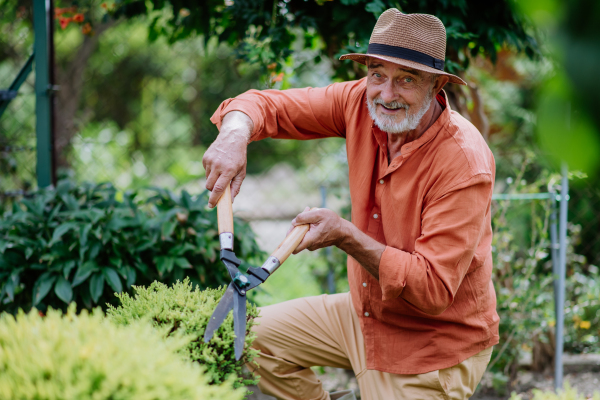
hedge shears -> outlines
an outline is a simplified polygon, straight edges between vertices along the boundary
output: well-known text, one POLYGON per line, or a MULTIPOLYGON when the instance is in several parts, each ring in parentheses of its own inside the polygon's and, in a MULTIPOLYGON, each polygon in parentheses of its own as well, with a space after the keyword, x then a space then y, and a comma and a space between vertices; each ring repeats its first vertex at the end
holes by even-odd
POLYGON ((248 291, 263 283, 272 273, 276 271, 298 246, 309 229, 309 224, 296 226, 260 268, 254 267, 249 267, 246 274, 238 269, 241 262, 236 256, 233 250, 234 238, 234 228, 230 185, 229 184, 217 204, 217 213, 220 247, 220 259, 224 264, 232 280, 211 316, 204 335, 204 342, 208 343, 212 338, 215 332, 221 325, 229 313, 233 311, 234 332, 235 336, 234 347, 236 361, 241 358, 244 348, 246 328, 246 295, 248 291))

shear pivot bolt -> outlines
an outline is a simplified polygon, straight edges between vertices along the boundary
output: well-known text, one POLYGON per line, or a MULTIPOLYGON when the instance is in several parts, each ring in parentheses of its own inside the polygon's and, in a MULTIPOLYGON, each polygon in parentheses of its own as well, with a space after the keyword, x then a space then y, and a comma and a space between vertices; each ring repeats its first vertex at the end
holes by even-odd
POLYGON ((238 272, 234 278, 233 280, 236 285, 241 289, 244 289, 250 285, 250 282, 247 276, 239 272, 238 272))

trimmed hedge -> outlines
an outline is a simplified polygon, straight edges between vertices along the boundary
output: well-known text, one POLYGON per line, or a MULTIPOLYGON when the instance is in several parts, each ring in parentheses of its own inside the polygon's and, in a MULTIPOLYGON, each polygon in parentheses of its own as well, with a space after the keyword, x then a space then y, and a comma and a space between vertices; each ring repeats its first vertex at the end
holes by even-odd
POLYGON ((128 325, 141 320, 150 321, 151 325, 163 332, 167 337, 178 336, 186 338, 186 346, 181 349, 183 357, 203 366, 206 370, 211 383, 219 384, 233 377, 235 388, 258 383, 251 376, 244 376, 243 369, 244 364, 253 360, 258 351, 250 348, 255 336, 251 329, 258 314, 257 306, 247 303, 247 326, 245 344, 243 357, 239 361, 235 361, 233 319, 231 312, 209 343, 205 344, 203 338, 209 320, 217 304, 225 292, 225 288, 200 290, 197 286, 194 290, 188 278, 183 282, 178 282, 170 288, 160 282, 155 282, 147 288, 134 286, 135 298, 126 293, 118 295, 121 305, 117 307, 108 306, 107 317, 118 325, 128 325))
POLYGON ((242 400, 244 390, 234 390, 229 381, 222 385, 209 385, 199 366, 184 361, 176 352, 186 344, 184 340, 173 338, 169 340, 162 339, 156 330, 143 323, 131 324, 127 327, 118 326, 105 319, 99 309, 90 314, 85 310, 77 316, 73 305, 64 317, 60 311, 50 309, 45 317, 41 317, 35 309, 26 315, 22 311, 15 317, 6 313, 0 315, 0 399, 13 399, 61 400, 65 399, 124 400, 136 399, 159 400, 242 400))
MULTIPOLYGON (((6 213, 0 222, 0 310, 16 313, 20 307, 27 311, 33 307, 44 310, 49 306, 65 310, 69 302, 74 301, 88 309, 108 303, 117 304, 113 292, 128 291, 133 284, 146 286, 157 280, 172 284, 187 277, 199 287, 215 287, 229 283, 230 279, 218 256, 219 248, 216 212, 206 208, 207 192, 193 197, 184 190, 179 197, 164 189, 150 189, 150 198, 140 200, 137 192, 118 192, 110 183, 77 185, 68 180, 61 180, 56 188, 42 189, 30 197, 13 203, 12 210, 6 213)), ((260 265, 266 256, 259 249, 249 225, 235 219, 235 249, 240 259, 260 265)))
MULTIPOLYGON (((558 392, 550 391, 543 391, 536 389, 533 390, 533 396, 532 400, 596 400, 600 400, 600 392, 596 391, 594 392, 593 397, 588 397, 584 395, 579 394, 576 389, 571 387, 566 381, 564 390, 558 390, 558 392)), ((509 400, 523 400, 522 396, 517 394, 513 392, 509 400)))

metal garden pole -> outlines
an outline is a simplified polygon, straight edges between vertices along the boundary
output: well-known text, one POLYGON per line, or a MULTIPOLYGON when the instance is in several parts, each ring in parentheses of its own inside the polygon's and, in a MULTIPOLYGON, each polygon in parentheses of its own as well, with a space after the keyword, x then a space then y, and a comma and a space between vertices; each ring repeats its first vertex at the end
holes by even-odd
POLYGON ((557 228, 557 195, 552 192, 551 202, 550 229, 551 252, 552 268, 553 275, 554 281, 554 293, 555 317, 558 312, 558 302, 557 304, 558 296, 558 287, 559 265, 559 256, 558 252, 559 250, 557 228))
POLYGON ((566 244, 567 234, 567 224, 568 186, 568 171, 567 166, 563 163, 562 170, 562 178, 560 200, 559 223, 559 246, 558 281, 556 297, 556 337, 555 372, 555 389, 562 389, 563 385, 563 366, 564 334, 564 314, 565 292, 566 258, 567 242, 566 244))
POLYGON ((50 13, 50 0, 33 0, 33 7, 35 43, 34 42, 35 64, 36 121, 37 155, 36 176, 37 174, 38 187, 45 187, 51 184, 53 180, 52 173, 52 138, 51 97, 50 90, 51 86, 50 75, 50 65, 49 61, 50 53, 50 30, 52 27, 52 21, 50 13))

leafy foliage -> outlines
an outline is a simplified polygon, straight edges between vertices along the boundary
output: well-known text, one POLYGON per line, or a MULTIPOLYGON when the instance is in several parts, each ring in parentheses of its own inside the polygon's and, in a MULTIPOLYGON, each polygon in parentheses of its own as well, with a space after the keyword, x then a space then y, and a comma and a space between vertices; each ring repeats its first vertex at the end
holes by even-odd
POLYGON ((255 336, 251 330, 259 311, 255 305, 247 304, 247 327, 244 354, 239 361, 235 361, 233 320, 232 313, 227 317, 210 342, 206 344, 203 339, 207 325, 214 310, 226 288, 201 290, 196 286, 195 291, 188 278, 182 282, 178 282, 170 288, 160 282, 155 282, 147 288, 134 286, 135 298, 126 293, 118 295, 121 305, 117 307, 108 306, 107 314, 108 318, 119 325, 129 325, 141 320, 149 320, 157 328, 168 336, 184 336, 188 342, 181 350, 185 358, 202 365, 206 370, 212 384, 219 384, 233 376, 235 377, 235 387, 256 384, 256 380, 244 375, 243 370, 244 364, 252 361, 258 351, 250 348, 255 336))
POLYGON ((107 400, 126 399, 153 399, 242 400, 243 390, 232 390, 231 381, 219 386, 209 384, 200 367, 181 360, 176 353, 186 342, 180 339, 163 340, 157 332, 143 323, 132 324, 128 327, 118 326, 107 321, 99 309, 90 314, 85 311, 77 315, 73 304, 64 317, 60 311, 49 310, 45 317, 41 317, 36 309, 27 314, 21 312, 15 317, 4 312, 0 317, 0 397, 6 399, 31 399, 50 400, 62 398, 107 400))
MULTIPOLYGON (((533 391, 533 396, 532 400, 584 400, 588 399, 595 400, 600 400, 600 392, 594 392, 593 397, 587 397, 584 395, 580 395, 577 390, 571 387, 566 381, 564 390, 558 390, 558 392, 552 391, 543 391, 535 389, 533 391)), ((514 393, 513 393, 509 400, 523 400, 523 397, 514 393)))
MULTIPOLYGON (((56 187, 39 191, 29 198, 14 203, 11 211, 6 213, 0 223, 0 296, 2 309, 14 312, 19 308, 29 309, 34 306, 43 310, 48 306, 64 309, 69 301, 75 301, 90 309, 96 304, 115 303, 113 293, 128 290, 133 284, 147 285, 156 280, 169 283, 189 277, 190 281, 202 287, 216 286, 228 283, 230 279, 218 258, 219 249, 216 213, 205 208, 207 193, 193 197, 184 191, 179 197, 168 191, 156 188, 151 190, 152 196, 144 200, 137 200, 138 193, 120 193, 110 184, 85 184, 78 186, 68 180, 62 180, 56 187)), ((235 220, 236 248, 241 259, 258 264, 264 258, 255 241, 253 233, 248 225, 235 220)))
MULTIPOLYGON (((516 376, 521 351, 531 351, 542 343, 554 341, 555 318, 552 258, 552 248, 550 243, 552 202, 547 200, 525 202, 517 201, 498 201, 493 203, 492 211, 494 270, 493 280, 497 296, 497 310, 500 317, 500 344, 496 346, 488 369, 505 376, 504 383, 510 383, 516 376)), ((585 257, 575 253, 574 245, 578 239, 579 226, 571 224, 568 228, 565 315, 565 348, 570 351, 581 352, 597 351, 600 320, 596 315, 599 309, 600 284, 596 278, 598 267, 587 264, 585 257)), ((508 193, 536 193, 558 189, 559 175, 542 174, 537 181, 527 184, 523 177, 532 159, 525 159, 515 178, 509 180, 507 187, 508 193)), ((533 351, 534 365, 540 362, 533 351)))
MULTIPOLYGON (((292 44, 300 31, 306 47, 311 47, 319 40, 323 41, 322 56, 332 58, 342 53, 366 50, 375 20, 386 9, 396 7, 407 13, 425 13, 437 15, 446 24, 448 40, 448 69, 452 72, 467 67, 469 62, 468 54, 474 55, 482 53, 494 59, 498 48, 508 45, 531 56, 538 50, 537 43, 527 31, 527 25, 511 1, 482 2, 475 0, 447 1, 441 0, 402 1, 388 0, 348 0, 334 1, 312 0, 303 1, 253 0, 238 0, 225 3, 221 0, 206 0, 200 5, 192 0, 164 1, 118 0, 110 14, 113 18, 147 15, 151 18, 149 33, 152 40, 165 35, 172 43, 195 34, 218 37, 220 41, 237 46, 240 57, 263 65, 265 72, 270 64, 277 63, 278 70, 286 58, 293 53, 292 44)), ((337 77, 346 78, 353 75, 353 65, 349 62, 341 64, 337 63, 337 77)))

